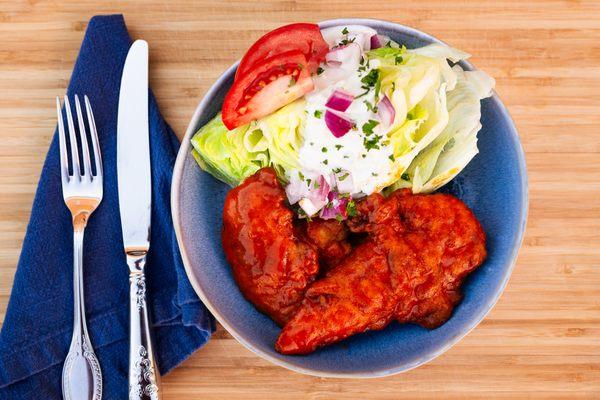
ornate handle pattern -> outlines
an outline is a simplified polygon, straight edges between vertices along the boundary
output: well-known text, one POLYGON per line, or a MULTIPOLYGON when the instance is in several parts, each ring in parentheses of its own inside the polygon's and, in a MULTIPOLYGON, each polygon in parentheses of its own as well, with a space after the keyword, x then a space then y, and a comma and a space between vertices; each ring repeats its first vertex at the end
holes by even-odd
POLYGON ((130 341, 129 364, 129 400, 159 400, 162 396, 159 385, 160 377, 154 353, 149 316, 146 299, 146 287, 144 270, 146 258, 146 252, 135 251, 127 254, 127 260, 130 270, 130 341))

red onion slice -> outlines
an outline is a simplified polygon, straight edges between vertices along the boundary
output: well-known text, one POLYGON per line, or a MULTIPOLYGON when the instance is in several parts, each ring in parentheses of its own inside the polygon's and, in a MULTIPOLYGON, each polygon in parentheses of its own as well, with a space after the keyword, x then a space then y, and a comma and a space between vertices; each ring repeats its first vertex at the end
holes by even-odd
POLYGON ((327 110, 325 114, 325 121, 327 126, 333 135, 337 138, 343 137, 353 126, 355 123, 342 113, 336 112, 331 110, 327 110))
POLYGON ((379 103, 377 107, 378 107, 378 115, 380 120, 385 127, 388 128, 393 124, 395 117, 395 109, 392 104, 389 98, 385 95, 379 103))
POLYGON ((315 191, 315 199, 319 201, 324 201, 328 196, 330 192, 330 186, 326 179, 323 175, 320 175, 318 179, 317 180, 317 186, 318 186, 315 191))
POLYGON ((385 46, 390 40, 389 36, 375 34, 377 35, 375 35, 371 36, 370 41, 371 49, 376 49, 385 46))
POLYGON ((347 207, 349 200, 349 196, 342 197, 338 192, 333 191, 329 193, 328 198, 329 201, 324 208, 321 209, 320 217, 325 220, 338 218, 345 219, 347 218, 347 207))
POLYGON ((351 104, 354 99, 353 95, 342 90, 336 89, 329 98, 325 106, 331 109, 343 112, 346 111, 351 104))

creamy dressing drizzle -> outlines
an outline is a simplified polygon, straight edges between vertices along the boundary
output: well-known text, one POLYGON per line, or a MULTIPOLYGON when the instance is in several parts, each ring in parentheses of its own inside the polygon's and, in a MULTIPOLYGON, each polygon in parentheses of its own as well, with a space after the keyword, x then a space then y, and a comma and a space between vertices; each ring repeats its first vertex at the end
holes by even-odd
MULTIPOLYGON (((319 90, 318 88, 305 96, 307 117, 304 132, 304 141, 299 152, 299 160, 302 174, 313 179, 321 175, 331 178, 332 187, 337 186, 338 191, 358 197, 380 191, 390 178, 392 148, 387 140, 387 131, 371 107, 376 106, 375 90, 373 88, 365 94, 364 83, 360 81, 373 69, 378 67, 377 61, 370 61, 364 68, 351 71, 346 78, 319 90), (325 123, 326 102, 337 88, 353 95, 355 99, 345 113, 355 123, 355 127, 342 137, 336 139, 325 123), (362 127, 370 121, 379 122, 370 135, 364 132, 362 127), (377 143, 377 148, 368 149, 364 142, 377 136, 382 137, 377 143)), ((325 72, 328 67, 323 65, 325 72)))

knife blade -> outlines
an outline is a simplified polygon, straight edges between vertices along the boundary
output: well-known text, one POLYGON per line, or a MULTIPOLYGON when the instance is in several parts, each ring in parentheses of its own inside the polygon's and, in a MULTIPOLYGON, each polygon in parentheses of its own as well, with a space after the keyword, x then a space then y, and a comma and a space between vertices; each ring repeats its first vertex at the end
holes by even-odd
POLYGON ((147 251, 149 247, 151 204, 151 183, 148 114, 148 44, 142 40, 137 40, 132 45, 126 59, 121 81, 118 111, 117 134, 117 161, 119 205, 121 220, 124 247, 147 251))
POLYGON ((151 211, 151 179, 148 111, 148 44, 142 40, 137 40, 131 46, 126 59, 122 75, 119 98, 117 128, 117 172, 119 205, 124 249, 129 270, 130 292, 129 306, 130 312, 129 393, 129 400, 152 399, 161 399, 161 395, 158 369, 155 356, 146 297, 145 268, 146 256, 150 246, 151 211))

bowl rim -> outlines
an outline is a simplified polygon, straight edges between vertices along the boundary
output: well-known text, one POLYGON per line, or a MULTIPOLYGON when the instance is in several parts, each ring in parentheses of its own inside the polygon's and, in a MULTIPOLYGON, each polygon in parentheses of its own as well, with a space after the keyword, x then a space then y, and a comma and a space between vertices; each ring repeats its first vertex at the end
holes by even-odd
MULTIPOLYGON (((470 320, 465 329, 442 346, 421 356, 411 364, 402 364, 394 367, 366 372, 338 372, 302 367, 274 357, 255 346, 236 331, 223 315, 222 316, 205 295, 194 274, 188 254, 184 243, 180 218, 179 195, 185 160, 190 152, 190 139, 197 130, 198 123, 210 99, 227 78, 232 75, 239 64, 239 59, 220 75, 203 97, 194 112, 180 146, 173 171, 171 191, 171 212, 178 245, 188 279, 202 302, 223 327, 239 342, 255 354, 274 364, 296 372, 314 376, 332 378, 373 378, 393 375, 411 370, 436 358, 451 348, 473 330, 486 316, 498 301, 505 289, 515 266, 524 235, 529 208, 528 187, 528 179, 524 153, 514 122, 507 109, 494 90, 490 99, 498 108, 503 116, 508 122, 509 128, 506 132, 517 154, 522 196, 518 232, 514 237, 509 265, 504 274, 502 282, 497 291, 489 299, 484 309, 470 320)), ((356 18, 340 18, 321 21, 317 24, 321 27, 356 24, 370 26, 375 24, 390 30, 398 31, 436 43, 447 44, 433 36, 420 30, 402 24, 378 19, 356 18)), ((469 69, 475 68, 468 61, 462 62, 469 69)))

